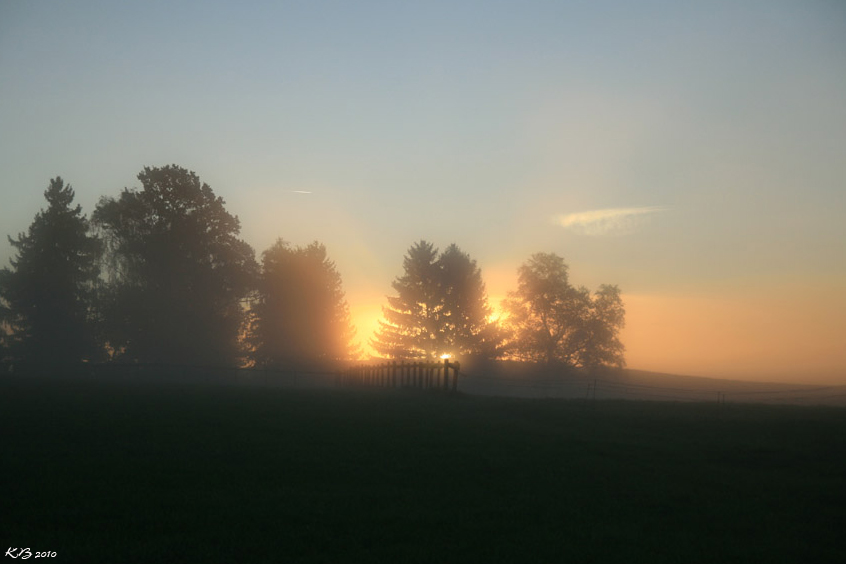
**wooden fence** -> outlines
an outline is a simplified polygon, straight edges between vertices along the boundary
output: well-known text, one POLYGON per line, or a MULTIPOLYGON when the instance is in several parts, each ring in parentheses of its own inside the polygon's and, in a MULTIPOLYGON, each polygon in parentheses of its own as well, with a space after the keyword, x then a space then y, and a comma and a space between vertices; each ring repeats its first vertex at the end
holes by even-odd
POLYGON ((460 367, 460 363, 451 363, 446 358, 443 363, 421 362, 409 363, 396 361, 374 365, 362 365, 350 367, 339 374, 340 383, 348 385, 364 385, 380 387, 401 387, 427 389, 439 389, 456 391, 460 367))

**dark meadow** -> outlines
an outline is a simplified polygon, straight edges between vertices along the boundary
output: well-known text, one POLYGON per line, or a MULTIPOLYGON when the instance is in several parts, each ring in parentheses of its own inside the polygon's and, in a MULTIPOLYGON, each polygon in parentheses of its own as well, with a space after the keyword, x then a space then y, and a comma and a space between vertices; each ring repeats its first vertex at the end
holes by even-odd
POLYGON ((845 550, 838 511, 846 500, 844 485, 846 412, 841 408, 674 402, 492 398, 405 389, 350 388, 319 390, 57 380, 4 377, 0 383, 0 414, 4 438, 2 474, 5 543, 55 551, 63 561, 276 562, 384 562, 573 560, 600 562, 820 562, 840 560, 845 550))

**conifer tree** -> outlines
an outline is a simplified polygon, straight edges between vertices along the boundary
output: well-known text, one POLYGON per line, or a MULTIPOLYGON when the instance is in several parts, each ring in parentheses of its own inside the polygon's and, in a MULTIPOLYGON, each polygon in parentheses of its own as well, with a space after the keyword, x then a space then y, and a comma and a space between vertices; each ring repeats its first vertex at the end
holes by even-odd
POLYGON ((89 234, 89 224, 79 205, 73 206, 74 190, 59 177, 55 177, 44 194, 49 206, 37 213, 27 232, 8 240, 16 252, 10 267, 0 271, 0 320, 6 329, 0 333, 5 342, 7 353, 13 361, 22 361, 28 365, 58 367, 98 358, 98 351, 92 319, 92 306, 95 284, 99 274, 98 261, 102 249, 99 239, 89 234))
POLYGON ((432 360, 443 354, 456 355, 468 354, 489 357, 499 355, 498 346, 502 339, 496 323, 490 321, 491 310, 488 304, 480 269, 470 257, 453 244, 440 254, 431 243, 420 241, 412 246, 404 260, 404 274, 392 283, 397 295, 388 298, 388 305, 383 308, 384 319, 379 321, 380 327, 371 343, 378 353, 391 358, 432 360))
POLYGON ((492 310, 488 303, 486 292, 480 269, 474 261, 456 245, 452 243, 438 258, 439 276, 439 290, 441 305, 438 316, 440 329, 444 332, 443 342, 446 353, 460 355, 472 355, 487 358, 499 357, 499 349, 503 336, 497 323, 491 321, 492 310))
POLYGON ((333 262, 329 260, 325 246, 316 242, 304 247, 292 247, 280 238, 272 247, 263 253, 258 289, 250 309, 251 325, 248 339, 252 348, 251 357, 258 367, 280 367, 305 366, 312 368, 351 358, 358 352, 352 342, 355 334, 350 322, 349 309, 344 296, 341 278, 333 262))
POLYGON ((434 359, 443 349, 443 335, 439 332, 438 315, 441 305, 438 293, 438 276, 437 251, 431 243, 421 240, 410 248, 403 262, 404 274, 391 284, 398 295, 387 297, 388 305, 383 307, 384 320, 379 320, 379 329, 370 343, 378 353, 391 358, 402 359, 434 359))

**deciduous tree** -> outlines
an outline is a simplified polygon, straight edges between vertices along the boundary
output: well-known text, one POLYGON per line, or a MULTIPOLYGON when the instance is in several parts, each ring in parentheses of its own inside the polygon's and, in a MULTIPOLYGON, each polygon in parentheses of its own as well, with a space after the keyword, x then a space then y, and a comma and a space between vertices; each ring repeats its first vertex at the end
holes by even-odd
POLYGON ((518 290, 510 293, 504 304, 513 336, 509 349, 514 356, 525 359, 588 369, 595 369, 602 365, 624 366, 623 346, 619 339, 619 330, 623 327, 625 313, 618 287, 604 285, 593 295, 584 287, 575 288, 569 284, 567 265, 560 256, 550 253, 536 253, 518 271, 518 290))
POLYGON ((106 240, 110 283, 104 301, 105 330, 109 346, 115 356, 131 360, 149 362, 229 365, 239 362, 241 355, 240 339, 244 318, 242 302, 254 286, 257 267, 251 247, 239 238, 240 226, 238 218, 227 211, 223 201, 194 173, 175 165, 158 168, 146 167, 138 176, 142 189, 125 189, 118 198, 101 198, 92 218, 106 240))

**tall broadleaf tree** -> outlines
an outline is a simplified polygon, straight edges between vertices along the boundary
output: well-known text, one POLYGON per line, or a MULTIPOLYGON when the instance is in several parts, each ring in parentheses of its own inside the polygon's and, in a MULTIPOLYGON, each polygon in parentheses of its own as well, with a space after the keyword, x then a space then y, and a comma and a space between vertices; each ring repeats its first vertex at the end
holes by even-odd
POLYGON ((575 288, 569 284, 568 267, 563 258, 553 253, 536 253, 518 269, 518 290, 510 293, 504 305, 514 337, 508 347, 511 355, 527 360, 593 370, 601 366, 624 367, 623 346, 619 339, 619 331, 624 325, 625 312, 618 287, 604 285, 593 295, 584 287, 575 288))
POLYGON ((388 305, 382 308, 384 319, 379 321, 379 329, 371 341, 373 348, 384 356, 401 359, 434 359, 443 354, 493 357, 499 354, 498 347, 502 339, 497 324, 490 320, 491 312, 480 270, 474 261, 454 244, 441 253, 429 242, 420 241, 410 248, 403 262, 404 274, 394 281, 393 286, 398 295, 388 297, 388 305))
POLYGON ((577 351, 574 360, 575 365, 591 370, 606 366, 625 367, 624 352, 625 348, 619 338, 619 332, 625 325, 625 309, 617 285, 602 285, 590 298, 588 307, 584 308, 578 331, 574 333, 571 348, 577 351))
POLYGON ((102 198, 91 218, 101 231, 107 245, 109 284, 103 300, 104 327, 109 349, 114 357, 132 361, 171 363, 233 365, 243 361, 241 341, 245 318, 243 302, 254 287, 257 268, 252 248, 239 237, 240 221, 225 209, 225 203, 195 173, 175 165, 157 168, 145 167, 138 176, 142 189, 124 189, 119 198, 102 198))
POLYGON ((74 190, 59 177, 55 177, 44 194, 49 206, 37 213, 27 232, 8 240, 16 252, 10 267, 0 271, 0 321, 6 327, 0 334, 5 342, 7 353, 13 361, 22 361, 28 365, 58 367, 98 359, 99 351, 95 337, 92 313, 93 298, 99 271, 98 263, 102 248, 100 240, 89 233, 89 224, 79 205, 73 205, 74 190))
POLYGON ((355 335, 350 321, 349 308, 344 295, 341 277, 333 262, 329 260, 325 246, 316 242, 304 247, 293 247, 280 239, 262 255, 262 266, 257 293, 250 309, 251 324, 248 340, 252 349, 250 354, 256 366, 280 368, 303 367, 313 368, 330 365, 338 361, 347 360, 358 353, 352 341, 355 335))

